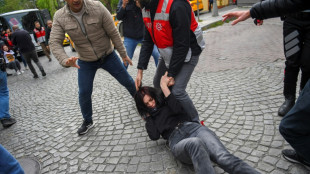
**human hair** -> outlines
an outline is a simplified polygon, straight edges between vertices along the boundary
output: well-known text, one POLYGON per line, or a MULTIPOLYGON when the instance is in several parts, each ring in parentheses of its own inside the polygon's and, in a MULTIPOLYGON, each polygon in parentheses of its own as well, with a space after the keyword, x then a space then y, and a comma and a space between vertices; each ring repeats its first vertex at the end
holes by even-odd
POLYGON ((39 21, 35 21, 34 24, 39 23, 40 25, 39 21))
POLYGON ((150 108, 147 107, 144 102, 143 99, 145 95, 148 95, 154 99, 156 103, 156 107, 159 107, 163 105, 165 101, 164 98, 164 96, 161 90, 151 87, 145 86, 144 87, 140 87, 138 91, 136 93, 134 97, 135 103, 136 103, 136 107, 141 117, 146 117, 147 113, 148 115, 150 111, 150 108))

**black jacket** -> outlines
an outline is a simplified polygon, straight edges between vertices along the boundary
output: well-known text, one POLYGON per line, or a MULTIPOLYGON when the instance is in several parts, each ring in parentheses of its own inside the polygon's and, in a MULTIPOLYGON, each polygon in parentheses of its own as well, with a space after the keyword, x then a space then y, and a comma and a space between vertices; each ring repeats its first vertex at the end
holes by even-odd
POLYGON ((46 36, 45 34, 46 38, 46 45, 50 44, 49 43, 50 36, 51 30, 51 28, 47 27, 46 30, 46 36))
MULTIPOLYGON (((173 51, 168 71, 168 77, 175 77, 183 66, 186 56, 190 47, 192 51, 192 56, 199 55, 202 51, 200 47, 197 42, 195 34, 190 30, 192 8, 187 0, 174 0, 171 7, 169 14, 169 21, 171 25, 172 29, 173 37, 173 51)), ((148 31, 145 30, 144 40, 143 40, 141 49, 137 68, 143 70, 147 69, 148 62, 152 53, 154 43, 148 31)), ((152 0, 151 3, 146 9, 150 9, 151 17, 152 21, 154 20, 154 16, 158 5, 158 0, 152 0)))
POLYGON ((146 122, 145 126, 150 139, 153 140, 157 140, 160 138, 160 134, 164 139, 168 139, 170 135, 174 129, 178 124, 186 121, 190 121, 190 116, 188 116, 181 106, 180 104, 172 93, 166 98, 166 103, 162 106, 150 112, 150 116, 146 118, 146 122))
POLYGON ((144 30, 144 25, 142 17, 141 9, 134 4, 136 3, 132 0, 130 0, 125 9, 121 7, 123 2, 124 1, 120 0, 119 1, 117 8, 117 16, 116 16, 118 20, 122 20, 123 24, 123 35, 126 37, 139 40, 143 38, 144 30))
POLYGON ((265 1, 256 3, 253 6, 250 10, 250 13, 252 18, 261 19, 265 19, 270 18, 283 16, 287 14, 297 12, 308 9, 310 8, 310 0, 267 0, 265 1))
POLYGON ((13 32, 12 36, 12 40, 13 44, 19 48, 21 53, 25 53, 30 52, 35 50, 35 47, 33 43, 30 35, 27 31, 18 29, 14 32, 13 32))

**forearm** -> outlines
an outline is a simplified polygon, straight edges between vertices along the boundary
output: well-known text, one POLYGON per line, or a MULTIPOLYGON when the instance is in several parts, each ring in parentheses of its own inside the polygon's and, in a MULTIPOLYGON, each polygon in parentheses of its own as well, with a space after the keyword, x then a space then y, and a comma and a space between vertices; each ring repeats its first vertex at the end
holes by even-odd
POLYGON ((269 0, 267 1, 259 2, 253 5, 254 6, 250 9, 250 13, 252 18, 263 19, 278 17, 291 13, 298 12, 310 8, 310 1, 308 0, 269 0))

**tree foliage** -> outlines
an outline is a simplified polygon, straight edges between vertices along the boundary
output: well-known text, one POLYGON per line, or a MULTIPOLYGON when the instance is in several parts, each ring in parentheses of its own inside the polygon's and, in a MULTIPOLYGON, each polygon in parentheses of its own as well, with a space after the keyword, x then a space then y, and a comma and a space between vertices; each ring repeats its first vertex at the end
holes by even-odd
POLYGON ((35 8, 35 7, 34 3, 28 0, 1 0, 0 3, 0 13, 3 13, 17 10, 28 9, 35 8))
POLYGON ((58 1, 56 0, 37 0, 36 2, 37 8, 42 9, 48 9, 50 13, 52 18, 53 18, 54 13, 56 12, 59 7, 58 6, 58 1))

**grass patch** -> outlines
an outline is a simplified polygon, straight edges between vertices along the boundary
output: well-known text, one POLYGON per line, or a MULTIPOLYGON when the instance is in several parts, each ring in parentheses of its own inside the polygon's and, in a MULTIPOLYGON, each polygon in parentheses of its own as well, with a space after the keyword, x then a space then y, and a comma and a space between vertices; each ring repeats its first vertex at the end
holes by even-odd
POLYGON ((223 25, 225 23, 229 23, 229 22, 234 20, 237 18, 230 18, 232 19, 228 19, 224 22, 222 21, 218 21, 210 24, 202 28, 202 30, 205 30, 217 27, 223 25))

